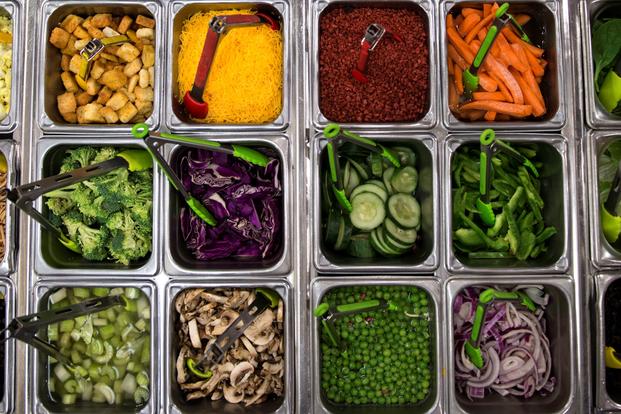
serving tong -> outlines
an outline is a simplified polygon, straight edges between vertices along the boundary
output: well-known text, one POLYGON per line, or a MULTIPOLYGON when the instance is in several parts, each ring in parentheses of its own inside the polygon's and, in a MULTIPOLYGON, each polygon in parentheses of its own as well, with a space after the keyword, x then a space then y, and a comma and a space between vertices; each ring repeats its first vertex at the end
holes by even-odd
POLYGON ((226 34, 229 29, 237 27, 249 26, 253 26, 261 24, 266 24, 274 31, 281 29, 278 21, 268 14, 260 13, 245 15, 243 14, 214 16, 210 22, 199 61, 193 85, 191 90, 186 92, 183 98, 183 104, 185 108, 192 117, 199 119, 204 119, 208 113, 208 104, 203 100, 203 96, 210 70, 216 51, 220 37, 226 34))
POLYGON ((79 303, 56 309, 47 310, 15 318, 9 323, 7 327, 0 332, 0 344, 10 339, 14 338, 34 347, 39 351, 55 359, 69 368, 73 369, 74 365, 68 357, 62 354, 57 347, 37 336, 37 333, 43 328, 49 325, 63 321, 72 319, 89 314, 100 312, 115 306, 121 305, 125 307, 129 306, 127 300, 121 295, 113 295, 115 296, 96 297, 88 299, 79 303))
POLYGON ((367 69, 370 52, 374 51, 381 40, 385 37, 390 38, 397 42, 402 42, 402 37, 389 31, 383 26, 377 23, 373 23, 368 26, 361 41, 359 56, 356 67, 352 71, 353 78, 364 83, 368 82, 367 73, 367 69))
POLYGON ((492 180, 492 159, 494 155, 501 152, 507 155, 528 169, 535 177, 539 177, 538 170, 532 162, 518 151, 513 148, 507 143, 495 138, 495 131, 492 129, 485 129, 480 136, 480 197, 476 200, 476 205, 481 217, 483 223, 490 227, 494 226, 495 222, 495 215, 492 208, 490 200, 490 195, 492 180))
POLYGON ((60 242, 71 251, 80 254, 81 250, 77 243, 64 234, 60 228, 51 222, 49 218, 45 216, 35 208, 33 204, 35 200, 46 193, 88 180, 92 178, 104 175, 118 168, 125 168, 131 171, 141 171, 149 169, 153 166, 151 158, 147 151, 138 149, 129 149, 118 153, 116 157, 112 159, 48 177, 16 187, 8 191, 7 198, 21 210, 38 222, 45 229, 55 235, 60 242))
POLYGON ((472 363, 478 368, 482 368, 484 363, 480 345, 487 307, 494 301, 498 301, 513 302, 525 307, 532 312, 536 312, 536 306, 532 299, 526 294, 520 291, 510 292, 501 291, 491 288, 489 288, 480 293, 476 309, 470 338, 465 343, 465 348, 466 354, 472 363))
POLYGON ((277 293, 269 289, 263 288, 257 288, 255 299, 228 327, 225 331, 216 338, 214 342, 207 346, 201 359, 197 361, 190 358, 186 358, 186 365, 193 374, 201 378, 210 378, 214 373, 209 369, 223 360, 228 350, 234 345, 235 341, 243 335, 245 331, 263 312, 269 308, 273 309, 277 307, 280 299, 277 293), (201 370, 202 366, 205 370, 201 370))
POLYGON ((103 51, 105 47, 119 44, 131 41, 126 35, 119 35, 109 37, 105 37, 100 39, 94 38, 87 43, 79 52, 82 59, 80 65, 77 80, 85 85, 84 86, 80 85, 83 89, 87 88, 85 83, 88 78, 93 60, 103 51))
POLYGON ((327 125, 323 131, 324 137, 328 140, 327 147, 330 172, 330 178, 332 182, 332 188, 336 198, 341 207, 348 212, 352 212, 352 206, 345 192, 338 152, 338 147, 341 142, 348 142, 361 147, 367 150, 378 154, 397 168, 400 168, 400 162, 388 149, 368 138, 362 137, 349 131, 343 129, 337 124, 332 123, 327 125))
POLYGON ((132 126, 132 135, 137 138, 143 139, 147 147, 147 151, 155 160, 157 164, 163 172, 172 186, 179 192, 184 199, 186 203, 194 213, 206 223, 211 226, 216 226, 217 222, 215 218, 204 204, 190 194, 185 188, 181 180, 160 152, 160 148, 166 144, 180 145, 200 149, 207 149, 216 152, 224 153, 241 159, 251 164, 263 167, 267 166, 270 160, 267 156, 260 152, 250 148, 234 144, 229 145, 210 140, 187 137, 166 133, 150 132, 147 124, 140 123, 132 126))

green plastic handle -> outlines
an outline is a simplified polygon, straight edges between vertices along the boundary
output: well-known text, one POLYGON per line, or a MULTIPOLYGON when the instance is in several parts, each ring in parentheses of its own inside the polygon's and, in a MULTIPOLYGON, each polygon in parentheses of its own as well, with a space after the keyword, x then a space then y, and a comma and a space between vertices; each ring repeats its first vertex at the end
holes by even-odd
POLYGON ((185 200, 188 206, 204 221, 211 226, 216 226, 217 222, 213 216, 202 203, 195 198, 191 196, 185 200))
POLYGON ((254 149, 234 144, 230 146, 233 148, 233 155, 238 158, 242 159, 247 162, 251 164, 257 165, 263 167, 267 166, 269 159, 266 155, 254 149))
POLYGON ((377 146, 376 142, 372 140, 353 133, 349 131, 343 130, 342 131, 343 135, 344 135, 351 139, 361 143, 364 144, 372 146, 377 146))
POLYGON ((486 311, 485 307, 480 301, 476 308, 475 313, 471 335, 471 340, 475 345, 480 335, 482 326, 486 311))
POLYGON ((126 160, 128 164, 128 170, 133 172, 136 171, 142 171, 153 168, 153 162, 151 154, 147 150, 137 149, 129 149, 121 152, 116 155, 126 160))
POLYGON ((163 132, 159 134, 161 137, 166 138, 177 141, 180 143, 187 143, 206 146, 206 147, 217 148, 221 147, 221 144, 218 142, 205 139, 182 136, 174 134, 166 133, 163 132))
POLYGON ((339 305, 335 308, 339 312, 363 312, 366 310, 377 308, 382 303, 378 300, 369 300, 350 304, 339 305))
POLYGON ((482 292, 479 297, 479 302, 483 304, 487 304, 494 300, 498 299, 505 300, 517 300, 521 297, 515 292, 510 292, 498 291, 494 289, 490 288, 482 292))
POLYGON ((487 181, 487 175, 488 169, 490 165, 489 152, 489 146, 493 144, 495 140, 495 132, 492 128, 488 128, 481 133, 479 138, 481 147, 480 158, 480 195, 487 195, 489 187, 487 181))
POLYGON ((326 314, 329 310, 329 304, 324 302, 317 306, 313 312, 313 315, 316 317, 320 317, 326 314))
POLYGON ((500 139, 496 140, 496 144, 502 148, 506 152, 510 155, 517 159, 527 168, 532 172, 535 177, 539 177, 538 171, 534 164, 526 157, 507 143, 506 143, 500 139))
POLYGON ((510 3, 503 3, 497 10, 495 14, 495 17, 498 18, 502 17, 508 10, 510 5, 508 4, 510 3))
POLYGON ((334 146, 332 142, 328 142, 327 147, 328 155, 328 159, 330 171, 330 177, 333 183, 338 183, 337 171, 336 166, 336 162, 337 162, 334 149, 334 146))
POLYGON ((277 307, 280 300, 280 296, 274 291, 270 289, 266 288, 257 288, 256 291, 266 297, 270 302, 270 306, 271 308, 275 308, 277 307))
POLYGON ((477 69, 481 66, 488 52, 496 38, 499 32, 497 26, 491 26, 478 51, 473 62, 472 66, 477 69))
POLYGON ((336 198, 340 205, 350 214, 353 209, 353 208, 350 202, 345 194, 345 190, 341 189, 337 189, 333 184, 332 188, 336 198))
POLYGON ((324 329, 332 346, 337 347, 341 346, 340 345, 338 338, 337 338, 335 330, 329 321, 322 319, 321 322, 324 329))
POLYGON ((330 123, 324 128, 323 133, 324 137, 328 139, 331 139, 337 137, 340 133, 341 129, 339 125, 334 123, 330 123))
POLYGON ((488 159, 486 151, 481 151, 480 154, 480 195, 487 195, 487 173, 488 163, 487 165, 488 159))
POLYGON ((132 135, 137 138, 142 139, 146 138, 149 134, 149 129, 147 124, 143 123, 138 123, 133 126, 131 130, 132 135))

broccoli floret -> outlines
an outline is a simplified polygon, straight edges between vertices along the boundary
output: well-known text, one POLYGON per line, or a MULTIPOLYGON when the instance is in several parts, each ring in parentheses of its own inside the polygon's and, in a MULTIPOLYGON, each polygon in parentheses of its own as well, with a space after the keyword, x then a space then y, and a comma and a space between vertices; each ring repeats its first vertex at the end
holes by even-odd
POLYGON ((62 222, 67 230, 67 234, 71 240, 76 241, 78 240, 78 229, 84 225, 82 216, 79 212, 75 210, 71 210, 66 214, 62 216, 62 222))
POLYGON ((63 161, 60 172, 66 172, 74 169, 79 168, 85 167, 92 164, 93 160, 97 154, 97 152, 93 147, 87 146, 82 146, 77 148, 68 150, 66 151, 67 157, 63 161))
POLYGON ((44 196, 47 198, 46 204, 50 210, 54 215, 60 216, 66 213, 73 208, 76 204, 74 197, 74 192, 79 186, 76 184, 46 193, 44 196))
POLYGON ((132 232, 116 231, 110 239, 109 248, 111 256, 118 262, 127 265, 130 261, 142 258, 148 254, 151 248, 151 238, 144 235, 140 232, 134 231, 132 232))
POLYGON ((89 260, 94 260, 98 261, 103 260, 107 257, 107 252, 106 247, 109 236, 109 232, 105 226, 99 229, 95 229, 83 224, 77 228, 78 241, 82 252, 83 257, 89 260))
POLYGON ((93 163, 97 163, 101 162, 106 161, 113 158, 117 155, 119 151, 113 147, 102 147, 97 149, 97 152, 95 156, 94 155, 93 163))

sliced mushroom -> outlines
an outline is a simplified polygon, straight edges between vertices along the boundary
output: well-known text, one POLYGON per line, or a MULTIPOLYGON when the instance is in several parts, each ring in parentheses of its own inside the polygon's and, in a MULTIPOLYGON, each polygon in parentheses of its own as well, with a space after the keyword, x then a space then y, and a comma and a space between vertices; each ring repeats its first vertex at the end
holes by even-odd
POLYGON ((247 381, 250 376, 254 371, 254 368, 249 362, 245 361, 236 365, 230 375, 230 382, 233 387, 237 387, 247 381))
POLYGON ((182 314, 183 305, 185 300, 185 296, 186 292, 184 290, 177 295, 175 302, 175 307, 176 311, 180 314, 182 314))
POLYGON ((180 384, 184 384, 188 379, 188 375, 185 368, 185 361, 187 353, 187 347, 184 346, 179 353, 176 363, 177 375, 177 382, 180 384))
POLYGON ((266 362, 262 364, 263 370, 264 370, 275 376, 281 376, 283 372, 283 368, 284 366, 283 361, 281 361, 274 363, 270 363, 266 362))
POLYGON ((201 292, 200 297, 210 302, 214 302, 222 304, 226 303, 228 299, 226 296, 221 296, 208 292, 201 292))
POLYGON ((256 349, 255 348, 249 340, 249 339, 244 336, 243 336, 240 338, 245 347, 248 351, 252 357, 257 357, 258 354, 256 349))
POLYGON ((198 329, 198 327, 196 319, 193 319, 188 322, 189 334, 191 343, 194 348, 201 349, 202 345, 198 329))
POLYGON ((249 399, 247 399, 245 405, 248 406, 254 404, 262 397, 266 394, 270 384, 271 380, 272 379, 268 376, 268 377, 264 378, 259 388, 257 388, 253 396, 249 399))
POLYGON ((197 382, 191 383, 181 384, 181 389, 184 390, 188 391, 199 390, 209 381, 206 380, 202 380, 197 382))
POLYGON ((190 291, 186 293, 184 300, 184 305, 189 306, 197 297, 203 293, 203 289, 191 289, 190 291))
POLYGON ((281 300, 279 300, 278 304, 276 320, 277 322, 282 323, 284 320, 284 302, 281 300))
POLYGON ((233 370, 235 368, 234 364, 230 362, 228 362, 218 365, 216 369, 221 373, 224 374, 230 374, 233 370))
POLYGON ((274 314, 269 308, 260 315, 253 322, 246 330, 244 334, 253 344, 261 346, 269 343, 273 338, 275 333, 272 328, 272 324, 274 320, 274 314))
POLYGON ((211 400, 216 401, 216 400, 220 400, 223 396, 223 393, 219 390, 217 390, 213 392, 211 396, 211 400))
POLYGON ((230 387, 226 385, 225 385, 223 389, 224 398, 230 403, 232 403, 236 404, 242 401, 244 397, 244 392, 238 392, 235 387, 230 387))
POLYGON ((202 386, 202 390, 207 392, 207 394, 211 393, 216 387, 219 384, 222 379, 222 375, 218 372, 216 371, 212 377, 202 386))
POLYGON ((196 391, 187 395, 186 399, 189 401, 196 399, 205 398, 210 393, 203 391, 196 391))
POLYGON ((217 336, 221 334, 236 320, 239 315, 238 313, 232 310, 227 310, 221 314, 219 318, 209 324, 214 327, 211 332, 211 335, 217 336))

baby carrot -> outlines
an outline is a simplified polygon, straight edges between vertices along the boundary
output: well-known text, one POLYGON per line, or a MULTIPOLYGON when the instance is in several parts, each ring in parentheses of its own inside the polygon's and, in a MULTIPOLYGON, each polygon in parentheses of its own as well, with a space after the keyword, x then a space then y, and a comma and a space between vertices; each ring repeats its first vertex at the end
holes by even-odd
POLYGON ((447 27, 447 36, 450 42, 469 65, 471 64, 474 59, 474 54, 471 50, 467 43, 461 38, 456 30, 452 27, 447 27))
POLYGON ((467 17, 470 15, 474 14, 479 16, 479 18, 482 18, 483 14, 482 14, 481 10, 466 7, 461 10, 461 14, 465 16, 463 17, 467 17))
POLYGON ((493 79, 485 73, 479 72, 478 77, 479 75, 479 83, 482 89, 487 92, 494 92, 498 90, 498 83, 493 79))
POLYGON ((500 32, 497 37, 496 42, 498 44, 504 58, 508 63, 520 72, 523 72, 527 70, 527 62, 519 59, 514 50, 508 42, 504 35, 500 32))
POLYGON ((449 13, 446 18, 446 23, 447 29, 449 28, 453 28, 455 27, 453 15, 449 13))
POLYGON ((525 42, 516 35, 511 28, 505 27, 501 31, 511 43, 515 43, 519 44, 523 46, 535 56, 539 58, 544 54, 544 50, 535 46, 525 42))
POLYGON ((476 25, 474 27, 466 36, 463 40, 467 43, 469 43, 474 39, 481 28, 486 27, 490 23, 491 23, 495 16, 494 12, 498 8, 496 4, 495 9, 492 5, 492 12, 487 15, 476 25))
POLYGON ((464 59, 457 51, 453 45, 452 44, 448 44, 447 49, 448 54, 450 58, 453 61, 458 64, 462 71, 469 67, 469 65, 464 59))
POLYGON ((488 3, 485 3, 483 6, 483 15, 484 17, 488 16, 491 12, 492 5, 488 3))
POLYGON ((504 95, 500 92, 474 92, 473 95, 473 99, 476 100, 492 100, 503 101, 505 100, 504 95))
MULTIPOLYGON (((545 109, 545 103, 538 84, 536 80, 530 65, 528 65, 526 71, 522 72, 522 76, 541 104, 545 109)), ((516 44, 512 44, 512 47, 521 61, 527 61, 526 53, 520 45, 516 44)))
POLYGON ((493 122, 495 120, 497 113, 493 111, 487 111, 484 116, 484 119, 489 122, 493 122))
MULTIPOLYGON (((504 82, 512 97, 511 101, 517 104, 523 104, 523 96, 519 87, 519 86, 507 68, 492 56, 488 55, 484 61, 484 65, 489 73, 495 75, 496 78, 504 82)), ((474 44, 470 46, 472 50, 475 47, 474 44)))
POLYGON ((546 112, 545 108, 541 103, 535 94, 523 78, 520 73, 513 69, 512 72, 513 75, 520 86, 524 95, 525 103, 532 106, 532 112, 534 116, 542 116, 546 112))
POLYGON ((458 111, 457 107, 459 102, 459 97, 455 86, 453 82, 449 82, 449 107, 451 110, 458 111))
POLYGON ((517 14, 519 15, 515 15, 514 17, 518 24, 519 24, 522 26, 526 25, 531 19, 531 16, 526 14, 517 14))
POLYGON ((535 76, 543 76, 545 71, 543 67, 540 64, 538 60, 527 48, 523 47, 523 45, 519 45, 522 49, 524 52, 524 54, 527 59, 529 65, 535 76))
POLYGON ((449 75, 453 75, 453 66, 455 63, 449 54, 448 59, 448 63, 447 61, 448 67, 447 66, 448 73, 449 75))
POLYGON ((457 64, 455 64, 454 67, 454 77, 455 85, 460 96, 464 93, 463 79, 463 75, 461 70, 457 64))
POLYGON ((458 30, 461 35, 464 36, 481 20, 480 16, 476 14, 470 14, 464 18, 462 23, 459 26, 458 30))
POLYGON ((513 102, 513 98, 512 98, 511 94, 504 83, 493 74, 490 73, 491 78, 497 83, 498 88, 503 95, 505 99, 504 100, 511 103, 513 102))
POLYGON ((471 101, 461 106, 461 109, 466 110, 470 110, 493 111, 498 113, 505 114, 519 118, 523 118, 532 115, 532 107, 529 105, 523 105, 504 102, 496 101, 471 101))

